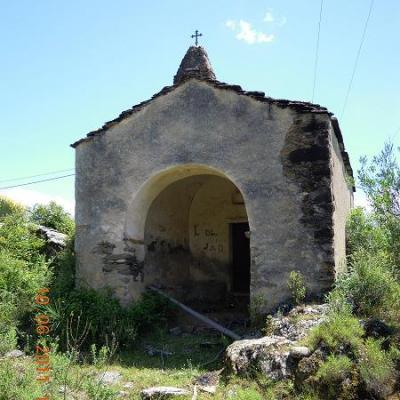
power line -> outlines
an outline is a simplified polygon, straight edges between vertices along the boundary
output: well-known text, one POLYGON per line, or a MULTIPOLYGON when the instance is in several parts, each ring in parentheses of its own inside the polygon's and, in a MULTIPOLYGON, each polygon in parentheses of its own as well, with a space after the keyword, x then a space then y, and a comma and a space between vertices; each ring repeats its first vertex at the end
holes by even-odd
POLYGON ((69 169, 60 170, 46 173, 45 173, 29 176, 15 178, 11 178, 2 180, 0 180, 0 183, 10 182, 22 180, 35 178, 38 177, 50 175, 67 172, 72 171, 73 171, 73 168, 69 169))
POLYGON ((51 181, 61 179, 72 176, 76 175, 74 174, 70 174, 66 175, 57 177, 50 178, 34 181, 26 183, 15 185, 4 187, 0 187, 0 190, 4 190, 13 188, 25 186, 39 183, 51 181))
POLYGON ((319 22, 318 27, 317 38, 316 47, 315 58, 314 69, 313 84, 312 97, 311 102, 315 101, 314 100, 315 90, 316 86, 317 74, 318 63, 319 55, 320 33, 321 29, 322 13, 323 9, 323 4, 324 0, 321 0, 320 7, 319 22))
POLYGON ((355 61, 350 81, 347 90, 342 110, 341 115, 341 119, 343 119, 344 113, 347 106, 348 101, 353 82, 358 64, 363 44, 365 40, 367 29, 372 11, 374 2, 374 0, 371 0, 368 14, 364 27, 359 47, 357 52, 355 61))

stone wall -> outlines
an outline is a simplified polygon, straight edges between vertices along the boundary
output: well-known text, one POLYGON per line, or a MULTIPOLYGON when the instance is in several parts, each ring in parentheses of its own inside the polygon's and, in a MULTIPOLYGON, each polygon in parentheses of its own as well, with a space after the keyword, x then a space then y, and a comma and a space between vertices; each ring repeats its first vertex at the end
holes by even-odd
MULTIPOLYGON (((313 113, 282 103, 263 101, 241 95, 232 90, 223 90, 210 83, 191 79, 181 84, 164 95, 156 97, 144 107, 109 125, 106 130, 78 143, 76 149, 76 202, 78 278, 95 288, 110 286, 121 301, 126 304, 138 297, 154 274, 152 267, 147 268, 146 259, 150 243, 145 236, 146 218, 153 202, 163 190, 185 178, 201 175, 214 175, 230 181, 243 195, 251 232, 251 295, 264 297, 270 309, 288 299, 287 278, 291 270, 302 271, 314 296, 320 294, 332 284, 341 250, 333 247, 344 238, 343 223, 333 223, 334 203, 342 201, 336 190, 350 198, 351 192, 340 175, 332 171, 334 135, 329 114, 325 112, 313 113), (332 185, 332 175, 337 182, 332 185)), ((176 231, 176 241, 184 246, 186 237, 176 231)), ((339 157, 335 165, 342 163, 339 157)))

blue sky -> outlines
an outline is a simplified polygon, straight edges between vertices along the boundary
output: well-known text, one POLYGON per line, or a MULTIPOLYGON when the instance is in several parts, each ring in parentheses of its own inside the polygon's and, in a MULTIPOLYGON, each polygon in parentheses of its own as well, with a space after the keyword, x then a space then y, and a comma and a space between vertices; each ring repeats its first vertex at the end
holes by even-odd
MULTIPOLYGON (((0 180, 40 174, 74 167, 74 152, 70 144, 133 105, 150 97, 164 86, 169 85, 187 48, 192 44, 191 33, 198 28, 204 35, 199 42, 206 48, 218 79, 225 82, 240 84, 244 89, 265 91, 271 97, 311 101, 320 0, 268 0, 177 1, 95 1, 21 0, 17 2, 3 2, 1 9, 0 41, 0 82, 1 138, 0 180)), ((394 143, 400 145, 400 55, 399 51, 400 27, 400 2, 396 0, 375 0, 353 85, 344 115, 342 108, 371 0, 324 0, 321 28, 318 69, 314 101, 327 107, 338 116, 353 167, 356 171, 360 155, 372 155, 379 151, 385 140, 395 135, 394 143)), ((26 202, 58 200, 71 210, 74 196, 73 177, 2 192, 26 202)), ((0 187, 23 181, 0 183, 0 187)))

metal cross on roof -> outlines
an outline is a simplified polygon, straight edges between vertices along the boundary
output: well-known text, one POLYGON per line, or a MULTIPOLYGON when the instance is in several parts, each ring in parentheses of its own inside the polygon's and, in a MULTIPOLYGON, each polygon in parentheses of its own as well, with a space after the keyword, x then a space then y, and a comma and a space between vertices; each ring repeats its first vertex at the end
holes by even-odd
POLYGON ((203 33, 199 33, 198 30, 196 30, 194 35, 191 35, 191 38, 195 38, 195 45, 198 46, 198 37, 204 36, 201 34, 203 33))

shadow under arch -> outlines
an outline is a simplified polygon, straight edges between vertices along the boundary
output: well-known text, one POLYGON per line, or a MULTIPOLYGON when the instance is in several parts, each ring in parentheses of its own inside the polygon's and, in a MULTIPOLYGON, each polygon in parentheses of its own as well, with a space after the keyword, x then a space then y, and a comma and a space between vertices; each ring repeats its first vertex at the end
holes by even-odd
POLYGON ((243 295, 249 295, 250 287, 250 241, 248 216, 244 197, 237 184, 226 174, 215 168, 199 164, 185 164, 166 169, 151 176, 135 193, 127 212, 125 228, 125 238, 134 249, 137 261, 142 264, 144 286, 151 284, 157 284, 171 290, 174 296, 190 303, 194 298, 207 305, 211 299, 216 303, 227 293, 239 292, 243 295))

